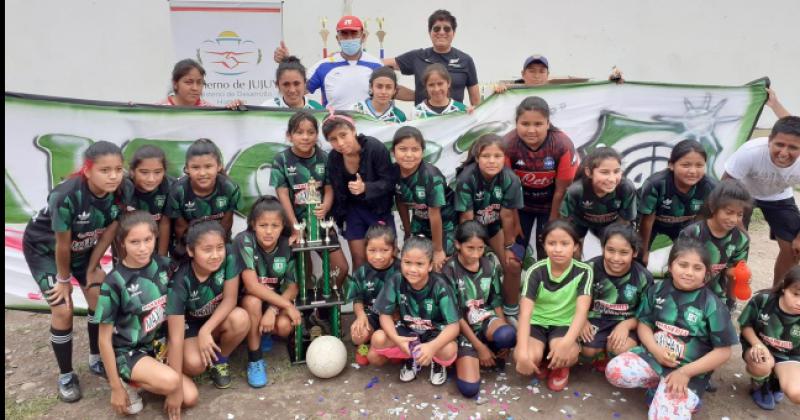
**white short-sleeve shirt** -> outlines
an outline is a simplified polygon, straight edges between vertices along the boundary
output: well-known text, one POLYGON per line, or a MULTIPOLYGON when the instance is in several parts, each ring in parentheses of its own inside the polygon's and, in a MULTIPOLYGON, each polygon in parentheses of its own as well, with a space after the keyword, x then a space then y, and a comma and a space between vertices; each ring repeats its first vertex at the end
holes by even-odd
POLYGON ((355 61, 347 61, 338 52, 317 63, 311 70, 307 85, 308 91, 312 93, 319 89, 321 90, 322 104, 326 106, 331 106, 337 110, 349 110, 358 102, 369 96, 369 79, 374 69, 382 67, 381 60, 366 53, 362 53, 359 59, 355 61))
POLYGON ((763 201, 777 201, 793 197, 793 188, 800 184, 800 158, 788 168, 780 168, 773 163, 769 155, 768 138, 763 137, 747 141, 728 159, 725 165, 725 172, 742 182, 754 198, 763 201))

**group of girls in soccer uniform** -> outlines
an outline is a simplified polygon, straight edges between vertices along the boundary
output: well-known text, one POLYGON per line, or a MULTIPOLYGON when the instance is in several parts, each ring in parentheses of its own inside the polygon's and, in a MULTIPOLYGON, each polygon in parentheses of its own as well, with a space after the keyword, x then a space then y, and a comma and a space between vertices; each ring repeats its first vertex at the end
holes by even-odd
MULTIPOLYGON (((187 150, 182 178, 168 178, 165 153, 152 145, 136 150, 124 175, 122 151, 112 143, 99 141, 86 149, 82 168, 51 191, 46 207, 29 222, 23 241, 25 258, 51 309, 51 341, 59 368, 59 398, 70 403, 82 397, 72 365, 72 286, 80 285, 89 303, 90 369, 110 380, 112 407, 121 414, 141 410, 138 389, 165 396, 170 418, 198 402, 198 391, 191 378, 208 370, 216 387, 228 388, 232 381, 228 357, 243 342, 248 349, 247 380, 256 389, 268 383, 262 345, 263 335, 289 336, 303 319, 294 302, 299 292, 292 247, 300 235, 292 226, 305 217, 309 181, 319 184, 322 199, 313 216, 334 219, 350 250, 351 266, 340 249, 330 254, 332 279, 353 305, 355 318, 349 330, 362 362, 380 366, 389 361, 401 363, 400 380, 407 383, 429 365, 431 384, 443 385, 453 365, 459 392, 468 397, 479 395, 481 368, 502 368, 511 357, 520 375, 536 375, 556 392, 566 388, 571 368, 584 356, 616 386, 648 388, 651 417, 682 419, 698 409, 712 372, 726 362, 739 339, 730 318, 734 266, 748 257, 749 239, 740 222, 753 205, 749 194, 737 180, 714 181, 706 172, 707 153, 698 141, 687 139, 674 146, 666 169, 651 176, 639 191, 623 176, 622 157, 609 147, 591 149, 581 162, 568 135, 551 123, 547 102, 530 96, 517 107, 515 128, 504 137, 489 134, 478 137, 452 183, 424 158, 426 142, 418 128, 399 127, 389 149, 375 138, 358 133, 350 115, 331 112, 320 126, 310 111, 300 110, 290 118, 286 134, 289 146, 274 159, 269 180, 277 195, 260 197, 249 211, 246 230, 232 236, 234 212, 240 210, 240 187, 225 174, 221 152, 210 139, 198 139, 187 150), (652 242, 661 233, 673 241, 665 280, 655 281, 646 267, 652 242), (589 230, 601 240, 603 254, 582 263, 582 242, 589 230), (114 268, 105 275, 100 260, 113 242, 114 268), (533 241, 536 261, 523 271, 524 248, 533 241), (396 205, 405 235, 400 248, 392 210, 396 205), (316 144, 321 131, 333 150, 327 154, 316 144)), ((753 399, 767 409, 784 396, 797 403, 800 366, 800 271, 792 269, 778 288, 755 295, 739 319, 747 371, 753 376, 753 399)), ((371 81, 372 97, 357 106, 387 121, 403 122, 404 117, 391 101, 397 86, 394 73, 377 70, 371 81)), ((424 81, 431 97, 414 111, 420 117, 444 114, 459 106, 447 97, 449 73, 431 65, 424 81)), ((295 60, 287 59, 277 70, 283 97, 274 105, 302 108, 314 105, 291 92, 292 85, 304 84, 305 70, 295 60)))

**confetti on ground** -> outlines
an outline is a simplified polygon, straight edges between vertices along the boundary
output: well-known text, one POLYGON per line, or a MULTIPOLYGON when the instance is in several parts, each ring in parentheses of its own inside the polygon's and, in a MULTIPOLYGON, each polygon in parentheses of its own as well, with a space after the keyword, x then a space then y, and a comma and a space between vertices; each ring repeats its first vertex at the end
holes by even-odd
POLYGON ((373 388, 376 384, 378 384, 380 380, 379 379, 377 376, 374 376, 367 384, 365 387, 365 389, 369 389, 373 388))
POLYGON ((352 367, 357 370, 361 368, 361 366, 356 363, 352 363, 351 366, 352 367))
POLYGON ((584 401, 589 398, 593 396, 592 395, 591 393, 585 393, 583 398, 582 400, 584 401))
POLYGON ((231 413, 228 413, 227 415, 227 419, 229 420, 233 420, 235 417, 235 415, 231 413))
POLYGON ((628 401, 624 398, 620 398, 620 401, 624 403, 625 403, 628 401))
POLYGON ((621 416, 621 414, 617 412, 614 412, 613 415, 614 418, 620 418, 621 416))
POLYGON ((261 396, 257 398, 261 401, 264 401, 265 400, 265 396, 261 396))
POLYGON ((742 376, 742 374, 740 373, 736 373, 733 375, 737 378, 741 378, 742 376))
POLYGON ((534 406, 531 406, 529 407, 530 411, 535 412, 539 412, 539 409, 534 406))
POLYGON ((490 401, 486 398, 484 397, 480 397, 476 400, 476 404, 479 405, 483 405, 489 402, 490 401))
POLYGON ((615 391, 611 393, 613 394, 611 395, 618 396, 620 395, 620 392, 618 391, 615 391))

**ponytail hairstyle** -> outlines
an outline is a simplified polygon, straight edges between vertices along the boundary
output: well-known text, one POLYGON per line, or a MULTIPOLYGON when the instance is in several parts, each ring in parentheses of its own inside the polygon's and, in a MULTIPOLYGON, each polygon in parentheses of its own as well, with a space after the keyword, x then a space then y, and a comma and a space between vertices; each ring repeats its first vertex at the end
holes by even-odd
POLYGON ((464 243, 473 238, 477 238, 483 241, 485 246, 489 244, 489 237, 486 228, 478 222, 474 220, 468 220, 458 225, 455 231, 455 240, 459 243, 464 243))
POLYGON ((411 236, 409 239, 405 241, 401 254, 403 255, 411 250, 416 249, 423 251, 427 257, 429 262, 431 262, 433 258, 433 244, 431 240, 425 237, 420 235, 421 236, 411 236))
POLYGON ((415 127, 411 126, 402 126, 395 132, 392 143, 392 151, 404 140, 411 138, 415 140, 421 147, 424 152, 425 148, 425 141, 423 135, 419 129, 415 127))
POLYGON ((220 175, 227 176, 225 172, 222 156, 220 150, 212 140, 205 138, 201 138, 194 141, 187 150, 185 156, 184 170, 186 170, 188 163, 191 158, 206 155, 213 155, 221 168, 220 175))
MULTIPOLYGON (((452 85, 452 78, 446 67, 440 63, 435 63, 427 66, 424 71, 422 76, 423 86, 426 87, 429 79, 433 74, 437 74, 441 77, 446 80, 449 85, 452 85)), ((450 95, 448 92, 448 98, 450 95)))
POLYGON ((697 140, 691 139, 685 139, 676 144, 673 148, 668 163, 673 164, 673 165, 679 160, 689 153, 694 152, 700 154, 706 163, 708 159, 706 150, 703 147, 697 140))
POLYGON ((70 178, 79 177, 85 177, 86 172, 91 169, 97 159, 103 156, 110 155, 116 155, 123 159, 123 155, 121 149, 116 144, 106 141, 97 141, 88 147, 83 154, 83 162, 81 167, 76 171, 69 175, 70 178))
POLYGON ((371 74, 369 80, 369 97, 372 98, 373 94, 372 87, 373 83, 377 78, 384 77, 388 78, 394 82, 395 88, 395 95, 398 88, 398 84, 397 77, 395 72, 392 68, 387 66, 383 66, 375 69, 371 74))
POLYGON ((560 131, 560 129, 553 125, 550 119, 550 107, 546 101, 542 98, 537 96, 529 96, 522 100, 516 109, 515 121, 519 120, 523 113, 533 111, 540 113, 543 117, 547 119, 549 126, 548 133, 555 131, 560 131))
POLYGON ((743 206, 744 213, 747 214, 752 210, 753 202, 752 197, 742 183, 738 180, 729 178, 720 181, 708 197, 702 213, 705 219, 709 219, 719 210, 730 204, 739 203, 743 206))
MULTIPOLYGON (((373 239, 383 238, 386 244, 391 246, 395 250, 397 249, 396 240, 396 234, 394 230, 384 222, 380 221, 369 227, 365 235, 365 245, 369 243, 373 239)), ((392 254, 397 253, 394 250, 392 254)))
POLYGON ((589 153, 582 161, 576 175, 575 180, 589 180, 592 178, 586 175, 586 172, 592 173, 604 160, 611 159, 615 159, 621 166, 622 162, 622 157, 614 148, 605 146, 596 148, 589 153))
POLYGON ((796 265, 789 270, 788 270, 783 279, 774 286, 770 292, 776 296, 779 296, 785 292, 785 290, 790 288, 796 285, 800 284, 800 266, 796 265))
POLYGON ((679 238, 673 245, 669 254, 668 261, 668 270, 676 259, 684 254, 693 253, 697 254, 700 258, 706 269, 705 278, 705 284, 711 279, 711 258, 709 252, 701 242, 692 238, 679 238))
POLYGON ((282 76, 284 72, 289 71, 298 71, 303 79, 304 83, 307 81, 306 70, 305 66, 301 63, 300 59, 295 56, 288 56, 283 59, 279 64, 276 71, 276 83, 279 83, 282 76))
POLYGON ((505 154, 505 146, 502 138, 496 134, 488 133, 480 136, 470 149, 467 158, 456 170, 456 176, 458 176, 464 168, 473 163, 477 162, 477 159, 484 149, 492 145, 499 147, 505 154))
POLYGON ((127 254, 124 246, 124 242, 131 230, 135 227, 145 223, 154 237, 154 252, 155 250, 155 244, 158 237, 158 227, 151 214, 145 211, 137 210, 123 214, 120 218, 119 225, 115 237, 115 247, 120 253, 120 260, 124 259, 127 254))
POLYGON ((222 225, 217 220, 211 220, 195 219, 190 222, 185 238, 186 246, 187 250, 191 249, 193 251, 200 238, 210 234, 217 235, 224 241, 227 239, 227 234, 222 225))
POLYGON ((611 223, 604 231, 601 243, 603 248, 604 248, 608 240, 614 236, 620 236, 631 246, 634 255, 638 254, 642 249, 642 241, 640 236, 635 231, 632 225, 621 223, 611 223))
POLYGON ((167 165, 166 153, 159 147, 151 145, 145 145, 136 150, 129 164, 129 176, 133 179, 136 168, 146 159, 159 159, 162 164, 166 179, 167 165))
POLYGON ((172 72, 172 86, 173 92, 177 93, 175 87, 179 80, 186 75, 193 69, 197 69, 204 78, 206 74, 206 72, 202 66, 196 61, 192 59, 186 59, 178 61, 175 65, 172 72))
POLYGON ((275 212, 279 214, 283 224, 283 228, 281 234, 283 236, 291 236, 293 228, 290 223, 286 213, 280 202, 275 196, 265 195, 257 199, 253 205, 250 213, 247 218, 247 230, 251 232, 255 232, 255 226, 256 222, 261 215, 266 212, 275 212))

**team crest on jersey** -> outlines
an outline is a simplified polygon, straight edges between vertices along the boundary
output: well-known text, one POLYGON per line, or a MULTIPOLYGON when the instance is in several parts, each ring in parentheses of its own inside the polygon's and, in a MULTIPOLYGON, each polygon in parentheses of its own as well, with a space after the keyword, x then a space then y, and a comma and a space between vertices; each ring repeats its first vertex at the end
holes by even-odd
POLYGON ((499 186, 495 186, 493 191, 496 198, 498 199, 502 199, 502 191, 500 187, 499 186))
POLYGON ((159 273, 159 279, 162 283, 166 283, 168 280, 168 276, 166 271, 163 271, 159 273))
POLYGON ((625 286, 623 293, 627 301, 628 299, 629 301, 633 299, 636 293, 637 289, 636 287, 630 284, 629 284, 625 286))
POLYGON ((672 201, 672 200, 668 198, 662 201, 662 207, 668 209, 671 207, 672 201))
POLYGON ((228 202, 228 198, 223 196, 221 196, 216 198, 216 203, 218 208, 222 208, 226 207, 228 202))
POLYGON ((614 206, 616 207, 620 207, 621 205, 621 200, 613 200, 614 206))
POLYGON ((694 325, 698 323, 702 318, 702 312, 698 309, 694 307, 690 307, 686 309, 685 316, 686 320, 689 324, 694 325))
POLYGON ((553 170, 555 167, 555 161, 552 157, 548 156, 544 158, 543 163, 544 169, 549 170, 553 170))
POLYGON ((316 164, 315 166, 315 170, 318 175, 320 176, 324 176, 325 172, 325 165, 323 164, 316 164))
POLYGON ((793 326, 790 331, 790 335, 793 337, 800 337, 800 325, 797 325, 797 324, 793 326))
POLYGON ((430 313, 433 311, 433 300, 431 299, 425 299, 424 301, 424 305, 426 309, 427 312, 430 313))
POLYGON ((416 194, 417 198, 421 199, 425 199, 426 194, 425 191, 425 187, 423 186, 416 186, 415 189, 416 194))
POLYGON ((221 284, 224 280, 223 270, 220 270, 216 272, 214 278, 216 283, 221 284))
POLYGON ((480 280, 480 286, 484 294, 488 294, 489 289, 491 284, 491 280, 493 280, 489 277, 482 277, 480 280))
POLYGON ((284 257, 276 257, 273 261, 273 267, 272 267, 274 271, 277 275, 282 275, 285 273, 287 266, 286 258, 284 257))
POLYGON ((399 297, 400 304, 403 305, 407 304, 408 299, 406 295, 404 294, 400 294, 399 297))
POLYGON ((158 207, 162 207, 165 205, 166 197, 165 195, 156 195, 154 199, 155 205, 158 207))
POLYGON ((690 206, 692 210, 696 212, 697 211, 700 209, 703 203, 703 201, 701 200, 692 200, 690 206))
POLYGON ((732 255, 735 250, 736 246, 733 244, 727 244, 725 252, 728 257, 729 257, 732 255))
POLYGON ((116 219, 119 213, 119 207, 116 205, 112 205, 109 210, 110 217, 113 219, 116 219))

